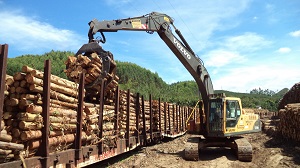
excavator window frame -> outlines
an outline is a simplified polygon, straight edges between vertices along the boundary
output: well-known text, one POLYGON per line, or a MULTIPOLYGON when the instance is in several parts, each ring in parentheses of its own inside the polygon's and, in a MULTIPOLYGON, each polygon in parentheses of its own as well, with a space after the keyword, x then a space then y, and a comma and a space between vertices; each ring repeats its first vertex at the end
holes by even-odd
POLYGON ((231 128, 236 126, 241 115, 241 108, 238 100, 226 100, 225 103, 225 108, 223 109, 226 109, 226 114, 225 112, 226 118, 226 128, 231 128))
POLYGON ((223 104, 224 100, 221 98, 218 98, 214 99, 210 99, 209 104, 209 113, 208 119, 209 131, 210 133, 215 132, 223 132, 223 127, 224 111, 223 104))

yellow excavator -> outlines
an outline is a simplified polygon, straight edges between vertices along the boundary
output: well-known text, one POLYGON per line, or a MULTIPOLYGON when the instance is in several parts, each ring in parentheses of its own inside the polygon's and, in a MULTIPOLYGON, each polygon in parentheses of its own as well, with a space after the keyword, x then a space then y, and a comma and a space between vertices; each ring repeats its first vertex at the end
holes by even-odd
POLYGON ((215 94, 210 76, 201 59, 196 55, 178 29, 173 24, 173 19, 168 15, 156 12, 153 12, 142 16, 123 19, 99 21, 95 19, 89 22, 90 28, 88 33, 89 41, 88 43, 83 45, 76 54, 95 52, 99 54, 106 53, 99 44, 100 42, 105 44, 106 40, 103 32, 116 32, 120 30, 137 31, 144 31, 150 33, 156 32, 194 78, 197 84, 202 98, 199 119, 199 126, 195 136, 191 136, 185 146, 185 160, 199 160, 199 152, 202 148, 209 147, 229 147, 235 150, 238 158, 241 161, 252 161, 252 145, 241 135, 261 131, 261 123, 258 114, 246 113, 242 108, 242 104, 240 98, 230 97, 226 97, 225 94, 215 94), (99 32, 103 36, 99 39, 95 39, 94 35, 99 32), (178 37, 177 37, 172 33, 172 29, 174 29, 178 37))

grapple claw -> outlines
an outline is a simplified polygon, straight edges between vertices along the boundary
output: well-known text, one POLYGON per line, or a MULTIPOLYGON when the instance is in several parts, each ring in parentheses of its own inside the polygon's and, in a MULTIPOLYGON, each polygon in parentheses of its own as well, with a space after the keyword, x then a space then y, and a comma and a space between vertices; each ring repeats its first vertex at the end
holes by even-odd
POLYGON ((89 55, 91 53, 95 52, 99 55, 104 52, 105 52, 107 51, 103 50, 101 46, 96 42, 92 42, 85 44, 79 49, 75 55, 76 57, 80 54, 86 53, 83 55, 89 55))

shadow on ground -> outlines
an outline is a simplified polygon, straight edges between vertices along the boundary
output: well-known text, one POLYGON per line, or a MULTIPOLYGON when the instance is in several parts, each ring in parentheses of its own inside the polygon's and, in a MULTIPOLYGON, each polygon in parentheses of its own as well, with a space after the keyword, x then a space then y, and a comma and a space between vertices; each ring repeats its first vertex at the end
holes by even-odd
POLYGON ((289 157, 292 157, 295 164, 300 165, 300 143, 286 138, 281 135, 277 133, 271 133, 273 134, 268 134, 269 138, 270 137, 272 138, 266 142, 264 144, 266 148, 281 148, 282 154, 289 157))

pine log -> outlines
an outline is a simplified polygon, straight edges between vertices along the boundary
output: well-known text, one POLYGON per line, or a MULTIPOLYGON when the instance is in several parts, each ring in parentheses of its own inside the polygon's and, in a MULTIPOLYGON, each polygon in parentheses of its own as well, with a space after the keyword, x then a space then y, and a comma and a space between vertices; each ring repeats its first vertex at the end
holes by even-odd
MULTIPOLYGON (((73 142, 75 139, 75 134, 69 134, 65 135, 59 136, 49 138, 49 146, 56 146, 60 144, 67 144, 73 142)), ((34 141, 29 141, 28 146, 30 150, 35 149, 37 149, 41 144, 41 140, 32 140, 34 141)))
POLYGON ((12 140, 12 136, 2 131, 1 130, 0 137, 0 141, 11 142, 12 140))
POLYGON ((17 128, 13 128, 11 132, 12 133, 12 137, 15 138, 19 138, 21 133, 21 131, 17 128))
POLYGON ((16 73, 15 73, 13 77, 15 81, 19 81, 25 79, 25 75, 27 74, 24 73, 18 72, 16 73))
POLYGON ((13 76, 8 75, 6 74, 5 84, 9 86, 13 84, 14 80, 13 76))
POLYGON ((15 98, 11 98, 6 100, 5 101, 5 106, 17 106, 19 104, 19 100, 15 98))
POLYGON ((25 130, 32 130, 41 129, 43 127, 42 123, 35 122, 37 123, 32 122, 20 121, 19 126, 20 129, 25 130))
POLYGON ((12 150, 8 150, 0 149, 0 155, 7 155, 12 153, 12 150))
POLYGON ((76 124, 69 124, 55 123, 50 123, 50 129, 53 130, 61 130, 65 131, 63 130, 70 131, 75 131, 76 129, 76 124))
POLYGON ((75 124, 77 123, 77 119, 75 118, 60 117, 54 116, 49 116, 49 119, 51 123, 64 123, 71 124, 75 124))
POLYGON ((24 149, 24 145, 23 144, 19 144, 8 142, 6 142, 0 141, 0 149, 9 150, 16 150, 20 151, 18 150, 22 150, 24 149))
MULTIPOLYGON (((30 130, 28 131, 22 131, 20 137, 21 140, 26 141, 32 140, 34 139, 38 139, 42 137, 42 131, 40 130, 30 130)), ((49 134, 50 137, 59 136, 66 134, 72 133, 69 131, 58 131, 52 130, 54 131, 50 131, 49 134)))
POLYGON ((34 122, 32 121, 38 122, 42 122, 43 120, 41 119, 43 119, 41 115, 37 114, 34 114, 26 112, 22 112, 17 114, 17 119, 20 120, 30 122, 34 122))
MULTIPOLYGON (((73 89, 67 88, 68 87, 58 85, 54 83, 50 83, 50 89, 51 89, 58 92, 74 97, 77 97, 78 96, 78 92, 77 89, 71 88, 73 89)), ((26 75, 26 81, 30 84, 34 84, 39 86, 43 86, 43 80, 30 75, 26 75)))
POLYGON ((15 92, 19 94, 29 93, 29 90, 26 88, 24 88, 20 86, 16 87, 16 88, 15 92))
MULTIPOLYGON (((73 97, 67 96, 64 94, 56 92, 57 91, 50 90, 50 96, 51 98, 60 100, 65 101, 71 103, 77 103, 78 101, 77 99, 73 97)), ((32 92, 43 93, 43 87, 33 84, 31 84, 30 87, 29 87, 32 92)))
MULTIPOLYGON (((62 117, 64 116, 70 118, 75 118, 77 116, 77 112, 74 110, 69 109, 53 108, 54 107, 50 108, 49 113, 50 115, 54 116, 58 116, 62 117)), ((42 112, 42 106, 35 105, 31 104, 33 105, 29 105, 26 109, 27 112, 35 114, 41 114, 42 112)), ((85 119, 85 115, 84 113, 84 117, 85 119)))
POLYGON ((9 154, 7 155, 3 154, 5 155, 0 154, 0 159, 2 159, 9 160, 14 158, 14 154, 9 154))
MULTIPOLYGON (((78 84, 73 82, 59 77, 54 75, 50 75, 50 80, 51 82, 56 84, 59 85, 72 89, 77 89, 79 85, 78 84)), ((43 72, 32 68, 27 66, 23 66, 22 69, 23 72, 30 73, 31 75, 41 79, 43 79, 44 75, 44 73, 43 72)))

